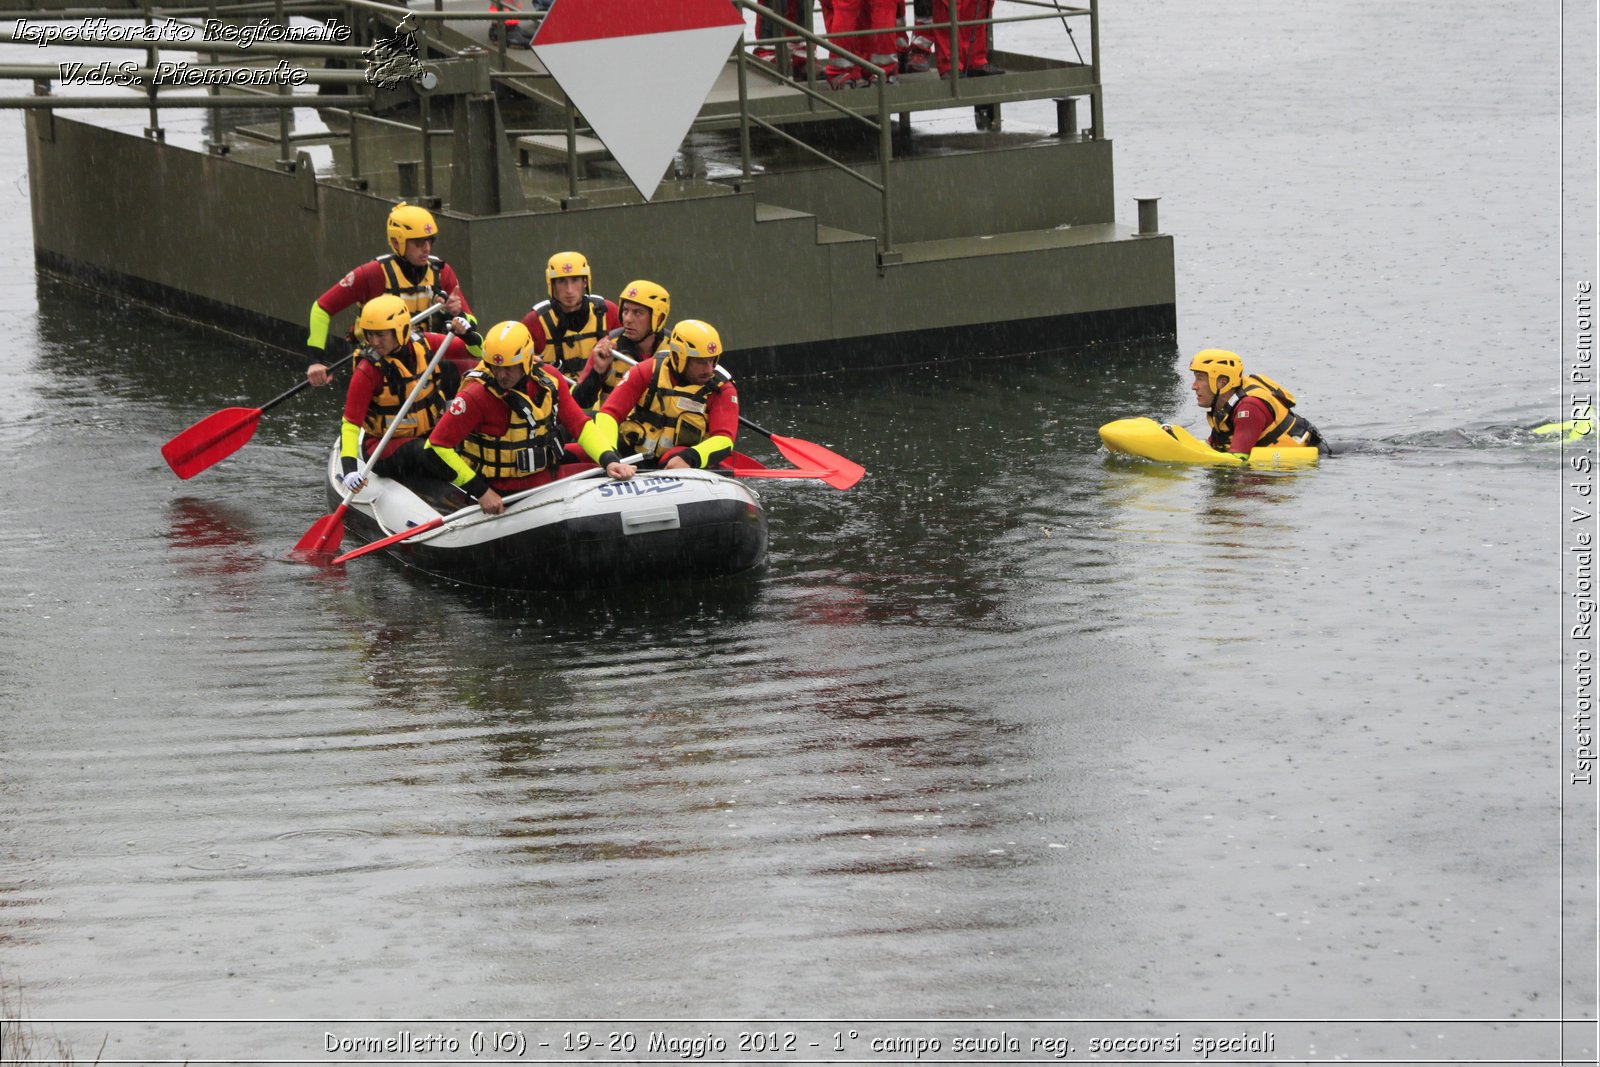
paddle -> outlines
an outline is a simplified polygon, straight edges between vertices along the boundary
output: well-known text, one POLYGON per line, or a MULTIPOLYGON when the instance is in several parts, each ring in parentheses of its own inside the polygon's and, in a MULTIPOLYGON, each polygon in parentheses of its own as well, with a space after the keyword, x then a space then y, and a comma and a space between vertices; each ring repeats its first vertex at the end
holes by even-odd
MULTIPOLYGON (((307 562, 320 562, 334 554, 341 544, 344 533, 343 517, 355 492, 347 490, 335 511, 317 520, 298 541, 290 553, 291 558, 307 562)), ((365 479, 371 468, 384 453, 384 449, 398 426, 408 413, 417 397, 444 356, 445 351, 454 335, 447 332, 442 338, 432 357, 376 447, 359 466, 357 472, 365 479)))
POLYGON ((827 476, 833 475, 838 472, 830 469, 769 468, 754 458, 739 452, 734 452, 725 459, 722 466, 712 468, 714 472, 742 477, 771 478, 813 478, 825 480, 827 476))
MULTIPOLYGON (((756 424, 741 414, 738 419, 741 424, 768 438, 783 455, 798 468, 805 468, 815 472, 810 476, 819 477, 833 487, 842 490, 849 489, 862 479, 865 473, 864 467, 820 445, 804 440, 780 436, 756 424)), ((635 366, 638 362, 618 352, 614 357, 635 366)), ((731 375, 718 364, 715 370, 725 379, 731 381, 731 375)))
POLYGON ((799 468, 810 467, 829 485, 840 490, 850 489, 866 474, 864 467, 820 445, 805 440, 783 437, 763 428, 741 415, 740 423, 768 438, 782 454, 799 468))
MULTIPOLYGON (((733 475, 738 477, 757 478, 791 478, 818 479, 833 484, 832 480, 840 473, 836 470, 826 469, 784 468, 764 468, 760 469, 742 468, 712 468, 713 472, 733 475)), ((672 474, 677 472, 665 469, 654 473, 672 474)))
POLYGON ((762 470, 770 469, 754 457, 735 451, 722 462, 726 465, 725 469, 762 470))
MULTIPOLYGON (((224 409, 210 415, 176 435, 162 447, 161 452, 177 476, 186 480, 230 455, 248 442, 255 432, 262 414, 309 387, 309 381, 303 380, 295 386, 258 408, 252 409, 239 407, 224 409)), ((331 374, 355 357, 353 352, 327 368, 331 374)), ((434 307, 412 317, 411 324, 416 324, 434 313, 434 307)))
MULTIPOLYGON (((177 476, 186 480, 232 454, 249 441, 256 431, 261 415, 309 387, 309 380, 301 380, 298 384, 257 408, 232 407, 217 411, 182 431, 162 446, 161 453, 177 476)), ((353 353, 329 367, 330 372, 337 370, 353 358, 353 353)))
MULTIPOLYGON (((359 547, 332 559, 331 564, 337 565, 448 525, 455 525, 482 513, 480 506, 474 503, 445 516, 440 516, 359 547)), ((502 503, 508 506, 531 495, 556 486, 564 486, 572 481, 606 473, 604 468, 596 467, 538 486, 516 492, 502 498, 502 503)), ((634 455, 620 461, 624 463, 632 463, 641 457, 634 455)), ((498 516, 490 516, 486 521, 498 516)))

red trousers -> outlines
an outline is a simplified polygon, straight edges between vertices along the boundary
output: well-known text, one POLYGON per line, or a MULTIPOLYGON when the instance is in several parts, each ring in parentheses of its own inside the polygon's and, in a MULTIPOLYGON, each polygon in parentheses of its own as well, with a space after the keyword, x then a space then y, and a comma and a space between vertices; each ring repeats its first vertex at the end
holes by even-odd
MULTIPOLYGON (((964 71, 972 67, 981 67, 988 65, 988 25, 967 26, 963 25, 958 28, 959 69, 964 71)), ((926 29, 935 43, 936 63, 941 75, 952 68, 949 25, 950 12, 948 0, 932 0, 932 22, 926 29)), ((994 0, 956 0, 957 18, 961 21, 992 16, 994 0)))
MULTIPOLYGON (((832 40, 841 48, 880 65, 897 57, 895 38, 895 10, 902 0, 820 0, 826 33, 847 34, 832 40)), ((853 65, 846 63, 829 63, 830 69, 836 70, 853 65)))

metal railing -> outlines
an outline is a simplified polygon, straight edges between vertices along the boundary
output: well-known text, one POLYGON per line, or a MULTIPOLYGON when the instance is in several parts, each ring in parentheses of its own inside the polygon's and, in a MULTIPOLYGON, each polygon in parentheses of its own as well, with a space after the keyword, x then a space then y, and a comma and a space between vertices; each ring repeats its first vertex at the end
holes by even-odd
POLYGON ((739 121, 742 180, 748 182, 753 174, 750 129, 754 125, 832 166, 878 193, 880 201, 880 231, 877 237, 880 264, 897 258, 893 245, 892 142, 892 116, 888 95, 888 70, 833 43, 829 45, 831 53, 868 73, 876 89, 876 121, 867 118, 834 96, 825 95, 815 87, 815 50, 828 41, 827 35, 818 35, 752 0, 733 0, 736 6, 789 30, 796 40, 808 43, 808 81, 791 83, 812 102, 824 104, 849 119, 863 124, 876 133, 880 180, 874 181, 863 173, 804 142, 772 123, 751 114, 748 91, 748 71, 751 60, 750 49, 741 44, 736 53, 739 96, 739 121))
MULTIPOLYGON (((748 181, 752 174, 750 127, 756 126, 845 173, 877 193, 880 201, 880 228, 877 237, 880 264, 897 261, 893 232, 894 196, 892 180, 894 151, 888 70, 844 48, 839 41, 861 36, 862 30, 816 33, 811 26, 794 22, 758 0, 733 0, 735 6, 756 16, 756 21, 788 31, 774 36, 758 36, 737 51, 742 179, 748 181), (752 114, 749 102, 748 71, 752 62, 760 63, 764 76, 773 77, 805 95, 813 108, 820 104, 868 127, 876 133, 879 181, 793 136, 775 124, 752 114), (846 103, 839 93, 821 91, 818 84, 818 53, 823 46, 838 63, 855 66, 868 75, 875 90, 875 121, 846 103), (806 45, 802 77, 792 77, 789 48, 796 45, 806 45), (774 53, 772 64, 751 58, 752 49, 772 46, 774 53)), ((1054 0, 1009 0, 1016 5, 1041 8, 1039 13, 959 20, 956 3, 949 3, 949 20, 938 25, 949 32, 948 42, 958 42, 960 30, 981 27, 989 33, 995 25, 1060 19, 1082 65, 1089 67, 1096 91, 1091 93, 1092 129, 1099 136, 1103 121, 1099 91, 1099 39, 1098 0, 1090 0, 1090 7, 1064 7, 1054 0), (1066 19, 1073 16, 1089 18, 1091 30, 1090 60, 1085 62, 1066 19)), ((947 84, 950 99, 960 99, 964 80, 956 62, 947 84)), ((919 32, 932 26, 913 22, 910 26, 892 26, 869 32, 919 32)), ((809 24, 813 6, 807 1, 801 8, 809 24)))
MULTIPOLYGON (((199 30, 188 19, 261 14, 284 24, 289 16, 348 15, 355 44, 337 45, 257 41, 247 46, 222 40, 124 42, 84 41, 97 46, 143 49, 144 63, 131 69, 146 85, 144 96, 54 96, 49 90, 60 69, 46 64, 0 65, 0 77, 33 81, 33 96, 0 97, 0 108, 85 108, 148 107, 151 116, 146 135, 161 138, 160 107, 207 107, 218 117, 223 109, 246 107, 279 109, 279 164, 293 168, 292 145, 303 138, 290 132, 289 109, 307 107, 347 118, 351 180, 362 183, 362 129, 369 124, 414 133, 418 142, 422 196, 434 198, 434 137, 453 135, 450 129, 435 128, 430 95, 419 91, 416 123, 372 116, 378 97, 362 71, 346 70, 301 71, 304 85, 362 85, 362 94, 293 94, 286 83, 262 92, 231 86, 227 95, 213 84, 205 97, 173 96, 158 75, 161 49, 211 56, 211 64, 186 64, 186 69, 227 70, 218 59, 246 54, 361 61, 368 41, 366 21, 354 15, 369 12, 376 23, 393 25, 408 15, 418 23, 419 59, 460 57, 462 51, 427 33, 429 24, 444 21, 543 21, 543 12, 518 10, 446 11, 442 0, 433 0, 432 12, 376 0, 261 0, 255 3, 157 7, 153 0, 141 0, 140 8, 75 9, 16 13, 35 20, 92 18, 174 22, 199 30)), ((812 0, 801 3, 802 22, 794 22, 760 0, 731 0, 737 9, 781 34, 740 40, 731 58, 737 74, 740 184, 747 187, 755 175, 751 133, 756 128, 844 173, 878 196, 879 206, 877 245, 880 262, 894 262, 893 115, 916 109, 890 99, 889 71, 841 44, 862 31, 815 33, 812 0), (875 160, 854 167, 753 112, 749 75, 753 66, 764 78, 775 79, 806 99, 807 117, 834 118, 863 125, 876 136, 875 160), (819 56, 825 47, 832 59, 870 74, 876 90, 871 107, 858 106, 859 96, 819 87, 819 56), (800 77, 794 76, 788 51, 803 44, 806 54, 800 77), (753 49, 773 47, 775 64, 754 57, 753 49)), ((963 30, 1060 19, 1078 59, 1090 72, 1089 95, 1093 112, 1089 136, 1103 137, 1098 0, 1067 8, 1055 0, 1006 0, 1010 7, 1039 9, 1021 14, 961 20, 951 2, 949 18, 937 24, 955 43, 963 30), (1085 60, 1067 19, 1088 18, 1091 54, 1085 60)), ((508 32, 498 33, 498 70, 488 71, 490 85, 515 83, 517 91, 563 113, 561 129, 507 131, 511 139, 530 134, 565 135, 568 201, 580 204, 578 138, 588 131, 568 95, 544 88, 544 77, 533 70, 510 70, 508 32)), ((950 100, 963 100, 965 79, 956 63, 946 94, 950 100)), ((914 22, 875 32, 928 32, 932 25, 914 22)), ((727 125, 726 117, 700 115, 693 128, 727 125)), ((0 32, 0 42, 15 39, 15 33, 0 32)), ((212 151, 225 151, 227 146, 213 142, 212 151)))
MULTIPOLYGON (((956 4, 949 4, 949 18, 938 22, 898 22, 894 25, 870 30, 854 29, 829 33, 816 31, 810 19, 801 27, 781 16, 770 7, 753 0, 732 0, 737 6, 756 13, 758 17, 787 27, 803 28, 804 33, 764 36, 745 42, 748 47, 773 47, 777 53, 772 65, 779 78, 796 81, 782 72, 791 68, 787 52, 795 44, 823 42, 835 56, 849 56, 835 42, 843 39, 885 32, 895 34, 939 30, 948 33, 947 40, 958 40, 960 29, 984 28, 987 32, 1000 25, 1059 20, 1078 57, 1078 64, 1091 69, 1093 80, 1098 84, 1100 70, 1098 0, 1089 0, 1089 7, 1065 6, 1055 0, 1006 0, 1013 7, 1038 8, 1038 12, 960 20, 956 4), (1067 18, 1089 19, 1091 36, 1090 58, 1084 59, 1067 18)), ((806 81, 814 86, 816 81, 815 47, 809 49, 804 68, 806 81)), ((951 97, 960 97, 963 72, 953 63, 953 75, 949 88, 951 97)), ((993 47, 993 33, 989 32, 989 46, 993 47)), ((811 12, 808 4, 803 9, 808 16, 811 12)))

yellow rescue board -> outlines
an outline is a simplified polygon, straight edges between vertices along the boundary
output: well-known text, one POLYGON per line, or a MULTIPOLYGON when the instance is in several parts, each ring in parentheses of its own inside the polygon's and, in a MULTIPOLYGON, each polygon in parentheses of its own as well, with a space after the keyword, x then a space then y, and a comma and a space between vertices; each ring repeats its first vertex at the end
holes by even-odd
POLYGON ((1316 447, 1294 446, 1268 446, 1255 448, 1245 457, 1217 451, 1179 426, 1165 425, 1148 418, 1130 418, 1113 421, 1100 427, 1099 434, 1108 450, 1160 462, 1265 468, 1298 468, 1318 463, 1319 451, 1316 447))

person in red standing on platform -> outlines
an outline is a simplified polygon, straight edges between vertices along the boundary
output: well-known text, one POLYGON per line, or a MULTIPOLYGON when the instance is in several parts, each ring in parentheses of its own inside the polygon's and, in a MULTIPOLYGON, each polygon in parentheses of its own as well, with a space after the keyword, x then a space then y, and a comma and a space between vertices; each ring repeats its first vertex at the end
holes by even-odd
POLYGON ((913 24, 908 28, 905 23, 906 12, 903 7, 896 7, 896 43, 900 72, 905 73, 920 73, 928 71, 933 65, 935 46, 933 40, 926 35, 931 17, 931 0, 913 0, 913 24))
POLYGON ((369 456, 395 419, 441 342, 446 344, 445 358, 421 389, 406 416, 390 438, 382 456, 371 466, 372 474, 399 479, 431 472, 424 460, 423 443, 457 389, 463 373, 475 367, 478 359, 467 348, 481 341, 475 330, 463 336, 433 334, 413 335, 410 323, 411 313, 404 301, 392 294, 381 294, 363 305, 354 329, 361 348, 348 386, 341 427, 341 464, 346 488, 355 491, 366 483, 356 472, 362 458, 369 456))
MULTIPOLYGON (((490 43, 498 43, 500 34, 505 32, 507 48, 529 48, 538 24, 515 17, 504 20, 504 24, 490 23, 488 33, 490 43)), ((490 0, 488 9, 492 12, 518 12, 522 10, 519 0, 490 0)), ((548 10, 548 2, 543 9, 535 5, 535 10, 548 10)))
POLYGON ((482 367, 471 371, 429 436, 426 448, 434 473, 472 494, 486 514, 504 512, 503 494, 549 483, 568 457, 559 440, 557 428, 577 442, 589 459, 603 466, 610 477, 626 481, 636 469, 622 462, 615 450, 615 433, 608 435, 574 402, 564 378, 551 367, 533 360, 533 340, 523 323, 508 320, 491 328, 482 345, 482 367))
MULTIPOLYGON (((824 24, 831 41, 838 46, 885 69, 888 83, 898 82, 898 56, 895 39, 896 23, 896 0, 821 0, 824 24)), ((828 85, 835 90, 869 86, 873 80, 862 67, 840 57, 832 57, 825 68, 828 85)))
POLYGON ((598 411, 593 422, 604 436, 596 439, 597 448, 621 448, 644 458, 641 465, 664 469, 717 467, 732 454, 739 424, 738 394, 731 377, 718 373, 718 361, 725 353, 717 330, 701 320, 680 320, 656 356, 637 363, 598 411))
POLYGON ((617 304, 589 292, 592 285, 591 270, 585 256, 568 250, 551 256, 545 269, 549 298, 535 305, 522 320, 533 340, 535 357, 569 378, 574 378, 584 369, 597 342, 620 325, 617 304))
POLYGON ((326 361, 329 329, 332 318, 347 308, 365 304, 382 293, 397 295, 415 315, 445 298, 445 308, 418 327, 463 335, 476 324, 452 267, 431 253, 439 229, 431 213, 421 207, 402 203, 391 210, 386 226, 391 253, 356 267, 316 300, 311 308, 307 344, 313 359, 305 374, 313 386, 325 386, 330 380, 326 361))
MULTIPOLYGON (((989 24, 959 25, 957 33, 958 54, 953 64, 949 25, 950 14, 949 0, 933 0, 931 23, 927 28, 935 46, 935 59, 941 78, 951 78, 952 66, 964 77, 977 77, 1001 75, 1007 71, 989 62, 988 56, 989 24)), ((956 14, 959 22, 992 18, 995 0, 956 0, 956 14)))
MULTIPOLYGON (((804 14, 800 0, 770 0, 764 7, 797 25, 804 25, 804 14)), ((763 12, 757 14, 755 30, 757 39, 768 39, 788 36, 792 31, 776 23, 763 12)), ((806 42, 798 41, 788 45, 790 72, 795 78, 804 78, 808 47, 806 42)), ((764 45, 753 48, 754 57, 767 63, 776 64, 777 48, 771 45, 764 45)))

